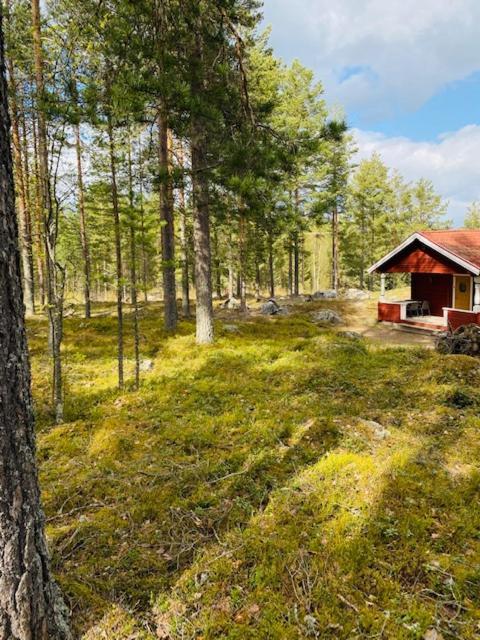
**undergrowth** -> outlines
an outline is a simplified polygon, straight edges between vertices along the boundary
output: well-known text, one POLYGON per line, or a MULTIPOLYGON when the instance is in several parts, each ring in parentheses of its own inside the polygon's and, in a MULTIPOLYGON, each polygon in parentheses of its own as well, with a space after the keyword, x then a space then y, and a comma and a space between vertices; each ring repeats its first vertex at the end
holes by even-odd
POLYGON ((29 326, 37 414, 42 490, 55 572, 71 605, 77 632, 86 639, 216 639, 381 638, 395 640, 422 638, 433 629, 439 638, 477 639, 480 634, 480 533, 478 416, 480 361, 462 356, 440 356, 425 348, 388 347, 346 337, 310 322, 306 309, 284 318, 233 320, 236 330, 217 321, 219 339, 214 347, 195 347, 193 323, 183 322, 175 338, 164 334, 159 306, 151 305, 141 318, 142 357, 153 361, 153 370, 143 375, 141 390, 116 391, 115 318, 107 316, 91 320, 67 319, 65 329, 66 424, 54 427, 49 410, 49 371, 45 323, 35 319, 29 326))

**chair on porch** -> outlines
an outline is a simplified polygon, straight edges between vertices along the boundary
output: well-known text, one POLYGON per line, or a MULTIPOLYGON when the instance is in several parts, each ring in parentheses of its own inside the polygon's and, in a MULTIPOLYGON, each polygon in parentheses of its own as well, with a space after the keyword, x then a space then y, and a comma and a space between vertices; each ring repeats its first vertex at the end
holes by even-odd
POLYGON ((410 317, 417 317, 421 315, 422 315, 422 302, 413 301, 409 303, 408 302, 407 311, 407 315, 410 317))
POLYGON ((430 316, 431 314, 430 306, 428 301, 423 301, 421 304, 421 315, 424 316, 430 316))

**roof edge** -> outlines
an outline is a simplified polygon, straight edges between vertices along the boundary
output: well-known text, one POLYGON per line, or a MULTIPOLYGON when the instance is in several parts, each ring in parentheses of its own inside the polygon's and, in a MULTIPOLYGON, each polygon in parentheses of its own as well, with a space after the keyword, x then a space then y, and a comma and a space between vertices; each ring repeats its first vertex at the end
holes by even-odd
POLYGON ((480 268, 476 266, 472 263, 460 257, 429 239, 421 232, 414 233, 389 253, 378 261, 368 269, 368 273, 371 274, 378 270, 383 265, 415 241, 418 240, 427 246, 433 249, 453 262, 461 266, 474 275, 480 275, 480 268))

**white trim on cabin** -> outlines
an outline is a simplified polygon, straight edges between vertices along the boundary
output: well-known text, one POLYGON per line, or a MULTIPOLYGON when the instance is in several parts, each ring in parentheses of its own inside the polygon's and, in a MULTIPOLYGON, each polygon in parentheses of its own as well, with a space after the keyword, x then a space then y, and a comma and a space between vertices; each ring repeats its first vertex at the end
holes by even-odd
POLYGON ((464 260, 430 240, 418 232, 413 234, 401 244, 367 270, 369 274, 371 274, 384 264, 411 244, 417 240, 429 247, 458 265, 463 267, 472 274, 479 276, 480 274, 480 269, 469 262, 464 260))

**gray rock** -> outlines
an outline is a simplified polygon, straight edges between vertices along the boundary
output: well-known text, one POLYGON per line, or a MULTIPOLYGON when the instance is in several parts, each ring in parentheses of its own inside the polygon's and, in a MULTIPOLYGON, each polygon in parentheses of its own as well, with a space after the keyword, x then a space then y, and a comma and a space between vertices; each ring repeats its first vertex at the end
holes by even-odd
POLYGON ((229 333, 237 333, 239 332, 239 328, 237 325, 231 324, 227 324, 225 325, 224 326, 224 330, 229 333))
POLYGON ((279 313, 280 309, 279 305, 277 304, 275 300, 271 299, 261 307, 261 311, 262 315, 275 315, 279 313))
POLYGON ((315 322, 323 323, 327 323, 335 325, 341 324, 343 321, 342 317, 335 311, 330 309, 326 309, 324 310, 316 311, 311 314, 311 319, 315 322))
POLYGON ((337 336, 353 340, 360 340, 364 337, 362 335, 356 332, 352 331, 340 331, 337 336))
POLYGON ((282 307, 280 308, 279 308, 276 314, 277 315, 282 315, 284 316, 289 315, 289 309, 286 307, 282 307))
POLYGON ((375 421, 370 420, 360 419, 359 421, 360 425, 364 426, 371 432, 373 437, 378 440, 384 440, 390 437, 390 432, 384 426, 379 423, 375 421))
POLYGON ((313 294, 312 297, 314 300, 325 299, 333 299, 337 298, 337 293, 335 290, 331 289, 331 290, 318 291, 313 294))
POLYGON ((239 310, 241 307, 241 302, 235 298, 230 298, 226 303, 226 308, 230 310, 239 310))
POLYGON ((368 300, 371 296, 370 292, 364 290, 353 288, 349 288, 343 292, 342 297, 347 300, 368 300))
POLYGON ((140 363, 140 367, 139 367, 141 372, 147 372, 153 370, 154 366, 154 364, 152 360, 151 360, 145 359, 147 360, 142 360, 140 363))

